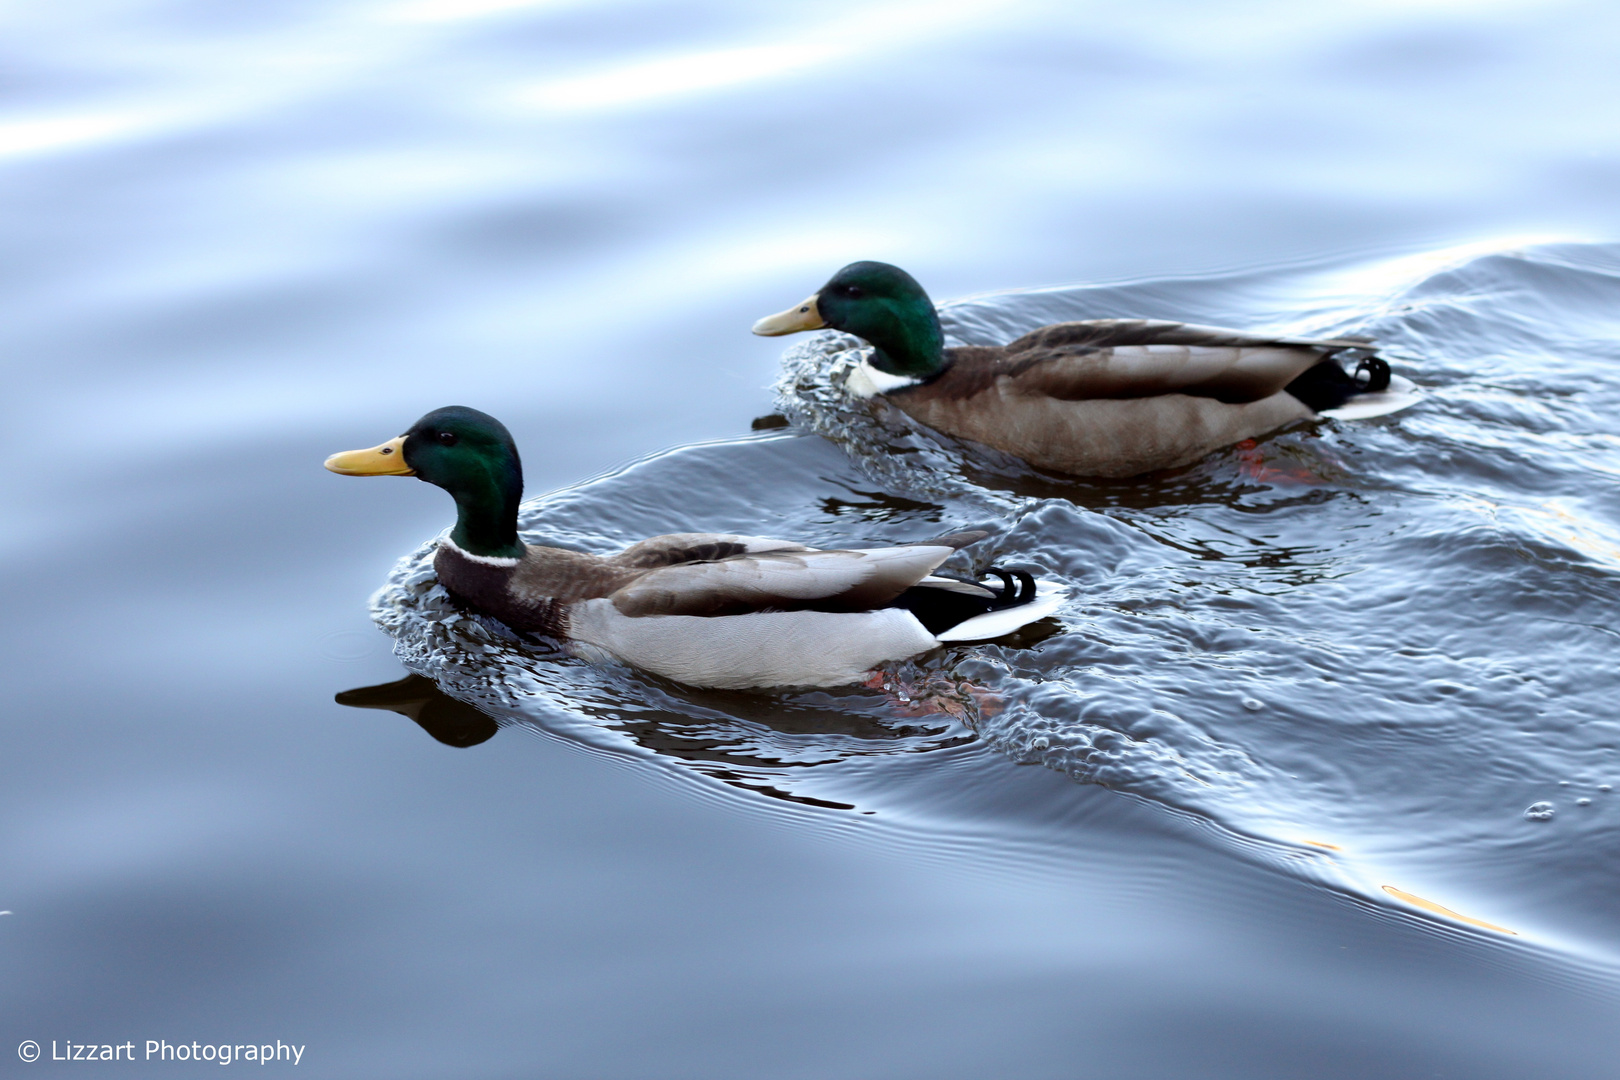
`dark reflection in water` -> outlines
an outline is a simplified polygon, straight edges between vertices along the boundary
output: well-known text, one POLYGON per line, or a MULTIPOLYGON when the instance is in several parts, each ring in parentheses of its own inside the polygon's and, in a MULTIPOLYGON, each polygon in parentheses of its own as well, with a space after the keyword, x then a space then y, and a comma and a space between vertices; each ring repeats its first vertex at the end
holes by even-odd
POLYGON ((484 743, 497 733, 499 726, 493 718, 475 707, 443 693, 432 680, 412 674, 394 682, 352 689, 334 695, 337 704, 358 708, 388 710, 408 717, 439 742, 452 747, 465 748, 484 743))
POLYGON ((821 501, 822 512, 831 517, 847 516, 867 521, 882 521, 906 518, 921 520, 938 520, 945 508, 939 504, 914 500, 882 492, 855 491, 852 498, 828 497, 821 501))
POLYGON ((936 679, 931 684, 881 687, 881 693, 815 691, 769 697, 748 693, 695 690, 665 682, 662 699, 646 702, 652 709, 631 698, 617 708, 586 711, 644 749, 681 762, 722 783, 784 801, 829 809, 854 810, 855 804, 796 792, 795 772, 880 755, 925 753, 971 743, 976 736, 961 722, 968 690, 936 679))
POLYGON ((961 478, 978 487, 1023 499, 1064 499, 1092 509, 1160 510, 1218 504, 1240 511, 1262 512, 1280 507, 1319 504, 1338 498, 1355 497, 1355 493, 1338 486, 1350 476, 1343 463, 1311 446, 1309 433, 1295 433, 1303 441, 1301 446, 1274 438, 1262 441, 1248 440, 1210 460, 1129 480, 1073 477, 1041 472, 988 448, 938 437, 961 457, 961 478))
MULTIPOLYGON (((649 676, 650 701, 628 695, 612 705, 591 705, 583 713, 648 751, 685 764, 722 783, 792 803, 841 810, 856 809, 855 805, 792 792, 793 771, 871 755, 925 753, 972 743, 976 736, 963 721, 993 699, 982 689, 936 676, 896 677, 863 689, 803 692, 773 695, 693 689, 649 676)), ((445 693, 429 678, 412 673, 397 681, 337 693, 335 703, 356 708, 388 710, 410 718, 439 742, 459 749, 482 744, 501 729, 491 712, 445 693)), ((1031 643, 1060 630, 1049 619, 1022 629, 1023 640, 1031 643)))

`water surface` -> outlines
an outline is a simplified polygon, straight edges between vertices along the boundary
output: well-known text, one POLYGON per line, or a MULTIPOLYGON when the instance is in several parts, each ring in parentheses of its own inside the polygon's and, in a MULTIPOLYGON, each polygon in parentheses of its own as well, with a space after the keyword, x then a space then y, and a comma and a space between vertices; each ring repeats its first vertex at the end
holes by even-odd
MULTIPOLYGON (((9 421, 4 439, 6 690, 0 855, 4 1055, 22 1041, 296 1041, 313 1076, 1593 1076, 1614 1060, 1612 619, 1616 568, 1614 323, 1617 147, 1614 13, 1599 3, 1280 5, 817 5, 459 2, 198 5, 78 2, 6 10, 0 150, 9 421), (360 697, 416 713, 458 749, 402 716, 331 699, 407 676, 365 600, 449 520, 448 500, 427 485, 331 477, 317 463, 452 402, 499 414, 524 448, 532 533, 599 549, 672 528, 741 528, 822 543, 899 540, 971 523, 1006 529, 984 552, 1066 579, 1075 597, 1056 623, 1013 642, 927 656, 892 689, 725 696, 507 650, 396 596, 406 660, 444 683, 360 697), (929 285, 962 340, 996 340, 1048 318, 1125 314, 1379 335, 1428 398, 1385 422, 1300 428, 1139 487, 1067 482, 796 392, 775 396, 782 348, 745 332, 854 257, 897 261, 929 285), (1518 933, 1514 937, 1414 907, 1384 885, 1518 933), (785 409, 805 426, 748 434, 751 418, 785 409)), ((191 1074, 185 1064, 71 1066, 129 1076, 191 1074)), ((825 343, 791 358, 797 376, 839 361, 825 343)))

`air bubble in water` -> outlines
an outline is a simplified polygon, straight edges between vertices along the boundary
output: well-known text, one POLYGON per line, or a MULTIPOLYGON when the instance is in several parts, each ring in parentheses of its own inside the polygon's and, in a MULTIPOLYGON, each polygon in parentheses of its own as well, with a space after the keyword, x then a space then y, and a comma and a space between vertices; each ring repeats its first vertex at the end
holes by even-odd
POLYGON ((1543 801, 1532 804, 1525 810, 1524 815, 1527 819, 1534 821, 1547 821, 1553 818, 1555 811, 1552 803, 1543 801))
POLYGON ((1264 708, 1264 703, 1258 699, 1251 697, 1243 697, 1242 704, 1245 709, 1252 711, 1257 711, 1264 708))
POLYGON ((1576 804, 1580 806, 1585 806, 1591 804, 1591 799, 1587 797, 1581 797, 1576 800, 1576 804))

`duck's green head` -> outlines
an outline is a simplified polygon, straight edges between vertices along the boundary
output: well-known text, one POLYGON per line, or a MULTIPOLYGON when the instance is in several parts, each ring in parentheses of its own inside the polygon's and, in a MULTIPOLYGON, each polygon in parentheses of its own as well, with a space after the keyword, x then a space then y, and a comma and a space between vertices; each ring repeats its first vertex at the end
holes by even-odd
POLYGON ((521 557, 525 549, 517 537, 516 520, 522 489, 521 463, 514 442, 504 425, 489 415, 467 407, 455 406, 438 409, 422 417, 404 434, 376 447, 331 455, 324 464, 327 469, 347 476, 412 475, 447 490, 457 502, 458 520, 450 538, 466 552, 484 557, 505 558, 521 557))
POLYGON ((900 268, 882 262, 864 261, 852 263, 837 272, 814 296, 784 312, 761 320, 752 327, 755 334, 773 336, 828 327, 858 336, 873 345, 871 365, 889 374, 924 378, 940 372, 944 364, 943 333, 933 304, 917 281, 900 268))

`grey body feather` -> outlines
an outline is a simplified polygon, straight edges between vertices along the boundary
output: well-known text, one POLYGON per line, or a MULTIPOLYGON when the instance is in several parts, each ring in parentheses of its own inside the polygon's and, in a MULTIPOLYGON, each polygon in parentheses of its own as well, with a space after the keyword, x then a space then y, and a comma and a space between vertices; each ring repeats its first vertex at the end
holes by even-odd
POLYGON ((956 550, 949 546, 921 545, 882 549, 774 552, 733 557, 720 562, 667 567, 648 572, 610 595, 615 607, 627 616, 744 614, 773 608, 805 606, 804 601, 820 601, 844 610, 863 611, 885 603, 922 579, 956 550))
MULTIPOLYGON (((1041 328, 1005 346, 968 346, 946 349, 946 369, 932 379, 886 391, 885 398, 919 421, 942 432, 1007 451, 1042 469, 1079 475, 1124 477, 1187 464, 1217 449, 1315 415, 1311 409, 1284 389, 1296 377, 1340 351, 1372 349, 1365 338, 1307 339, 1262 336, 1175 322, 1118 319, 1056 324, 1041 328)), ((850 385, 864 389, 882 382, 865 372, 850 385)))

